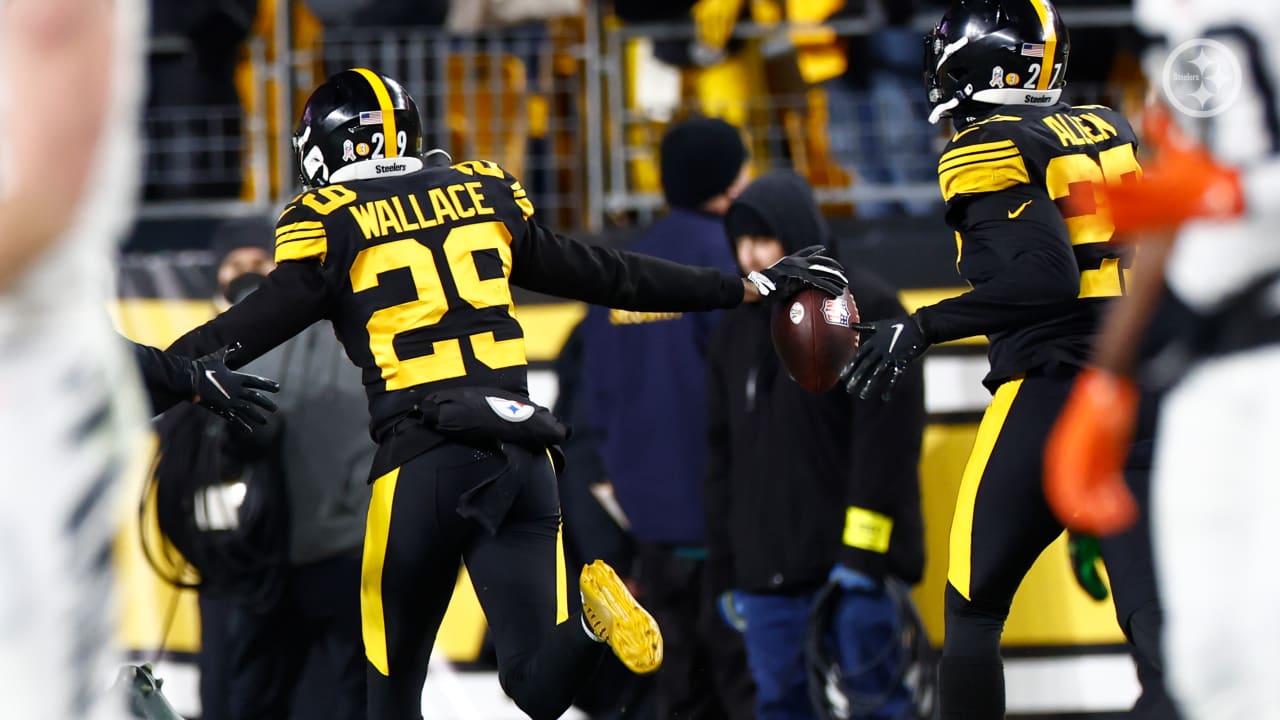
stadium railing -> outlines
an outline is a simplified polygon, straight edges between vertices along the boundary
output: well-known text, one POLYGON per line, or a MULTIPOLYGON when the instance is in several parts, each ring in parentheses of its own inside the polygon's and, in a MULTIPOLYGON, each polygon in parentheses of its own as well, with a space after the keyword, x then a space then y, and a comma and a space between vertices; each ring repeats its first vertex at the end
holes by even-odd
MULTIPOLYGON (((241 87, 245 107, 152 109, 145 120, 147 184, 142 218, 221 217, 268 211, 288 200, 296 190, 289 137, 303 93, 336 69, 365 64, 402 80, 421 105, 427 145, 446 148, 456 159, 495 159, 524 182, 544 219, 557 227, 595 232, 609 226, 645 220, 662 206, 657 167, 658 140, 669 123, 693 112, 722 116, 742 128, 752 150, 755 171, 788 166, 810 179, 829 212, 838 215, 923 212, 936 207, 937 188, 932 169, 946 132, 923 121, 926 110, 918 71, 920 34, 934 14, 918 16, 887 60, 892 64, 911 54, 902 71, 870 79, 862 72, 857 83, 836 77, 813 83, 802 63, 816 35, 840 48, 884 35, 875 18, 841 18, 818 26, 738 24, 727 60, 708 67, 677 68, 655 59, 655 47, 695 42, 693 23, 623 24, 590 3, 586 16, 457 36, 436 29, 400 28, 327 31, 322 45, 271 54, 260 37, 247 44, 252 81, 241 87)), ((1120 6, 1063 11, 1072 27, 1123 27, 1131 22, 1131 10, 1120 6)), ((281 11, 271 31, 276 48, 290 45, 289 15, 281 11)), ((1098 87, 1071 86, 1071 98, 1092 101, 1106 98, 1098 87)))

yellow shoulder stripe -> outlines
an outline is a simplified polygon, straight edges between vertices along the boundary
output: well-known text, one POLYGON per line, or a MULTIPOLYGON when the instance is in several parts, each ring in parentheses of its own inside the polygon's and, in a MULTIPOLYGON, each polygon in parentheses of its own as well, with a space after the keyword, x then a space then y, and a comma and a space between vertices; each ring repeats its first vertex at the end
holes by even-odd
POLYGON ((279 242, 275 249, 275 259, 276 263, 292 260, 303 260, 318 259, 323 263, 327 256, 327 245, 326 240, 322 235, 317 237, 299 238, 279 242))
POLYGON ((527 193, 518 180, 511 179, 511 187, 514 201, 521 211, 524 219, 527 220, 533 216, 535 212, 535 208, 529 198, 527 193))
POLYGON ((939 165, 941 165, 963 156, 977 153, 981 153, 999 150, 1013 150, 1016 146, 1012 140, 1002 140, 993 142, 976 144, 957 148, 944 152, 939 161, 939 165))
POLYGON ((1001 156, 954 165, 952 168, 939 173, 939 182, 944 200, 950 200, 957 195, 996 192, 1016 185, 1029 183, 1030 179, 1023 158, 1015 153, 1007 153, 1001 156))
POLYGON ((981 120, 958 132, 954 135, 951 141, 953 143, 960 139, 961 137, 986 124, 996 122, 1016 122, 1023 119, 1016 116, 997 114, 981 120))
POLYGON ((963 165, 980 162, 986 162, 1011 157, 1019 157, 1019 152, 1013 148, 1005 148, 997 150, 965 155, 941 162, 938 168, 939 174, 955 169, 963 165))
POLYGON ((303 221, 287 225, 277 226, 276 233, 277 238, 284 234, 305 230, 323 230, 323 224, 319 221, 303 221))
POLYGON ((318 221, 303 221, 278 227, 275 236, 275 261, 319 259, 323 263, 327 255, 327 237, 322 223, 318 221))

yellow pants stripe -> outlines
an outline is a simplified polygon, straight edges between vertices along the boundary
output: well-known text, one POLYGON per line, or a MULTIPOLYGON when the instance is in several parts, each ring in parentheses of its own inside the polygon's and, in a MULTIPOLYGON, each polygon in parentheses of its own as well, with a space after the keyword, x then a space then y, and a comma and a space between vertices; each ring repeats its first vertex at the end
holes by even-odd
POLYGON ((389 665, 382 593, 382 575, 392 513, 392 508, 399 472, 398 468, 374 480, 368 513, 363 552, 361 580, 361 603, 362 635, 367 658, 382 675, 389 676, 389 665))
POLYGON ((557 530, 556 547, 556 625, 561 624, 569 619, 567 589, 567 574, 563 540, 563 522, 557 530))
POLYGON ((1022 378, 1003 383, 997 390, 983 417, 972 449, 964 470, 951 525, 949 544, 948 581, 966 600, 970 600, 973 520, 977 494, 989 460, 1022 382, 1022 378))
MULTIPOLYGON (((563 541, 563 521, 558 525, 556 541, 556 556, 555 560, 556 566, 555 578, 556 584, 556 625, 560 624, 568 620, 569 615, 568 606, 567 572, 563 541)), ((554 462, 548 449, 545 454, 554 471, 554 462)))

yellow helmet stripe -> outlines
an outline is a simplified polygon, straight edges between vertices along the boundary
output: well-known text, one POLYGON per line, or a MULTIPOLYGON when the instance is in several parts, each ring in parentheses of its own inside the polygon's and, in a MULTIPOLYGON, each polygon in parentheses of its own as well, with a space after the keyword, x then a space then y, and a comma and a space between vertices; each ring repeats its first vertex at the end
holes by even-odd
POLYGON ((1053 20, 1053 13, 1046 4, 1044 0, 1029 0, 1043 27, 1045 38, 1045 44, 1041 66, 1041 71, 1037 83, 1037 90, 1048 90, 1052 79, 1057 40, 1056 31, 1053 20))
POLYGON ((378 74, 366 68, 353 68, 353 70, 365 78, 369 83, 378 102, 381 113, 384 136, 384 157, 388 158, 397 157, 399 153, 394 107, 385 83, 378 74))

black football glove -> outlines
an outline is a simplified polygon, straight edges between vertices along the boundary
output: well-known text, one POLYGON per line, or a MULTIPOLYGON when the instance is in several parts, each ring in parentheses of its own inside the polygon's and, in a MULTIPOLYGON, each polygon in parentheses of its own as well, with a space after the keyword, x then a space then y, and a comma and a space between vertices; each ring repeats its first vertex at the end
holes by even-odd
POLYGON ((864 400, 871 398, 879 386, 883 385, 881 397, 887 401, 895 384, 910 363, 926 351, 929 345, 917 321, 911 315, 866 323, 855 323, 852 327, 860 333, 859 349, 854 359, 842 372, 841 377, 848 393, 853 394, 864 400))
POLYGON ((277 408, 276 404, 260 391, 274 393, 279 390, 279 383, 255 375, 231 371, 224 362, 228 350, 224 349, 192 361, 189 368, 193 402, 213 412, 246 432, 253 432, 251 422, 261 426, 267 424, 267 418, 260 409, 273 413, 277 408))
POLYGON ((1077 533, 1068 533, 1068 548, 1072 571, 1079 586, 1095 600, 1102 601, 1108 598, 1108 590, 1099 572, 1102 561, 1099 541, 1096 537, 1077 533))
POLYGON ((826 248, 820 245, 814 245, 782 258, 765 270, 752 272, 747 277, 767 301, 784 300, 809 287, 817 288, 835 297, 843 293, 848 283, 842 267, 837 261, 826 255, 826 248))

